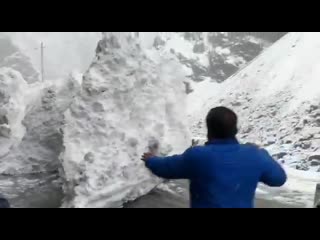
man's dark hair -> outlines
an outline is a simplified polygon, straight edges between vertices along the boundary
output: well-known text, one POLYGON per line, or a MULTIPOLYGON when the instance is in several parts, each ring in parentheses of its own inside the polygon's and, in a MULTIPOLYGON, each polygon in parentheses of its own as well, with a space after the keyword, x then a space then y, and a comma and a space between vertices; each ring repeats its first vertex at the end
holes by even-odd
POLYGON ((234 138, 238 132, 237 126, 238 118, 236 114, 231 110, 225 107, 217 107, 212 109, 211 109, 207 116, 206 120, 208 131, 208 140, 219 139, 225 139, 234 138))

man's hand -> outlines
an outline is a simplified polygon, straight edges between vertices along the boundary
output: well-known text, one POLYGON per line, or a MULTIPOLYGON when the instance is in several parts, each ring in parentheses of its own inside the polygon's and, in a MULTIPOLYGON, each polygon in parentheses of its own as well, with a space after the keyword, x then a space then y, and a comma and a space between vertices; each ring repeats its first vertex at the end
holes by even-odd
POLYGON ((142 161, 146 162, 151 158, 155 156, 153 153, 147 152, 149 153, 144 153, 141 159, 142 161))

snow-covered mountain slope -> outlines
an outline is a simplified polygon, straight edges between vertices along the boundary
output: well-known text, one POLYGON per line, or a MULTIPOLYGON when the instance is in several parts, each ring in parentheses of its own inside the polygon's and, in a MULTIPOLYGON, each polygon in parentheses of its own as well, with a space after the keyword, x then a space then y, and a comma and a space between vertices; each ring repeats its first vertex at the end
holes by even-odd
POLYGON ((6 36, 2 33, 0 33, 0 67, 8 67, 13 69, 19 72, 28 83, 32 83, 38 81, 39 79, 39 75, 37 71, 35 69, 32 63, 30 58, 21 51, 13 42, 8 36, 6 36))
MULTIPOLYGON (((286 33, 268 32, 140 32, 138 33, 142 48, 152 48, 157 49, 162 53, 167 53, 174 54, 189 72, 189 77, 196 81, 201 81, 207 77, 220 82, 224 80, 255 57, 266 47, 286 33)), ((44 61, 45 79, 53 80, 66 77, 73 70, 84 72, 92 61, 97 43, 101 38, 101 33, 97 32, 7 32, 1 34, 7 36, 13 44, 19 47, 20 50, 31 59, 33 65, 40 73, 40 42, 44 42, 44 61)), ((0 46, 0 52, 4 50, 0 46)), ((29 80, 23 75, 27 81, 29 80)))
POLYGON ((79 207, 111 207, 120 206, 125 202, 147 193, 159 183, 159 179, 152 176, 146 169, 140 159, 142 153, 158 142, 160 146, 160 153, 167 154, 184 151, 190 143, 189 133, 185 125, 184 104, 185 94, 183 85, 184 71, 180 72, 180 65, 172 59, 163 58, 156 52, 146 52, 142 49, 136 34, 128 33, 105 33, 97 50, 97 58, 83 78, 82 92, 75 98, 73 103, 65 115, 66 119, 66 126, 64 130, 64 143, 65 151, 62 157, 63 168, 66 180, 65 188, 67 196, 66 206, 79 207))
MULTIPOLYGON (((198 105, 189 111, 193 124, 193 133, 205 136, 205 128, 202 120, 210 108, 219 105, 225 105, 232 108, 240 115, 240 136, 243 141, 255 142, 264 146, 272 152, 277 159, 291 166, 299 169, 320 171, 320 126, 319 122, 320 112, 320 85, 319 81, 320 33, 290 33, 267 50, 251 64, 221 85, 214 85, 211 89, 207 88, 206 93, 198 105)), ((194 96, 199 100, 201 95, 194 96)))
POLYGON ((258 55, 273 42, 286 33, 262 33, 246 32, 244 33, 238 32, 163 32, 161 33, 139 33, 141 39, 145 47, 149 47, 153 37, 152 47, 156 49, 163 54, 172 54, 176 56, 188 72, 189 78, 197 82, 202 81, 209 78, 213 81, 222 82, 258 55))

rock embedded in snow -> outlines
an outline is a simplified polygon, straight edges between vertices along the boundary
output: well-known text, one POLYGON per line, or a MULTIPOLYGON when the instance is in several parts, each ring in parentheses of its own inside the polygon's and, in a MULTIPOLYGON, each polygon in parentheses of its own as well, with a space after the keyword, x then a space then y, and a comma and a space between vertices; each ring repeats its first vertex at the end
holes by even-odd
POLYGON ((156 186, 160 181, 149 173, 140 159, 143 152, 148 150, 155 138, 160 144, 159 152, 164 155, 183 152, 190 144, 191 140, 185 123, 184 106, 185 95, 183 81, 184 72, 180 71, 180 65, 173 59, 166 59, 162 57, 155 51, 144 52, 140 45, 136 35, 129 33, 105 33, 100 45, 105 47, 98 52, 98 56, 84 76, 81 92, 76 96, 70 108, 65 114, 66 124, 64 130, 64 144, 65 152, 61 156, 65 178, 66 206, 73 207, 117 207, 146 193, 156 186))
POLYGON ((308 164, 304 163, 299 163, 301 164, 296 165, 296 169, 299 170, 304 171, 308 171, 310 168, 308 164))
POLYGON ((320 164, 320 160, 311 160, 310 162, 310 166, 319 166, 320 164))
POLYGON ((278 153, 273 153, 272 156, 277 159, 279 159, 277 160, 281 159, 289 153, 285 152, 280 152, 278 153))
POLYGON ((313 160, 320 161, 320 155, 318 154, 314 154, 316 155, 311 155, 308 160, 311 161, 313 160))

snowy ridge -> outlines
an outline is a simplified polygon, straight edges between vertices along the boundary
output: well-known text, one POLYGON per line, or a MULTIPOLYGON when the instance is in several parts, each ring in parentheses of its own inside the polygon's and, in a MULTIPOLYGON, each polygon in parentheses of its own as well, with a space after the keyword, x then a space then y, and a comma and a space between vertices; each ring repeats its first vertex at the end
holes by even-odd
POLYGON ((189 79, 191 79, 196 82, 204 81, 209 78, 213 81, 222 82, 236 72, 240 68, 249 62, 259 54, 264 49, 272 43, 257 37, 251 33, 213 32, 172 32, 168 33, 160 32, 158 33, 139 33, 145 46, 156 49, 162 54, 170 54, 176 56, 178 60, 184 67, 188 74, 189 79), (152 47, 150 43, 153 36, 154 39, 152 47))
POLYGON ((185 95, 183 87, 184 72, 179 73, 179 65, 172 59, 165 59, 150 52, 145 54, 139 43, 137 34, 131 33, 105 33, 103 40, 99 42, 96 60, 83 78, 82 91, 75 99, 69 110, 65 113, 66 123, 64 130, 64 142, 65 152, 61 157, 66 181, 65 186, 67 197, 65 206, 78 207, 113 207, 120 206, 125 202, 147 193, 161 181, 152 176, 146 169, 140 159, 141 154, 155 141, 160 142, 160 153, 165 154, 181 152, 191 143, 187 128, 181 120, 185 118, 183 112, 185 95))

